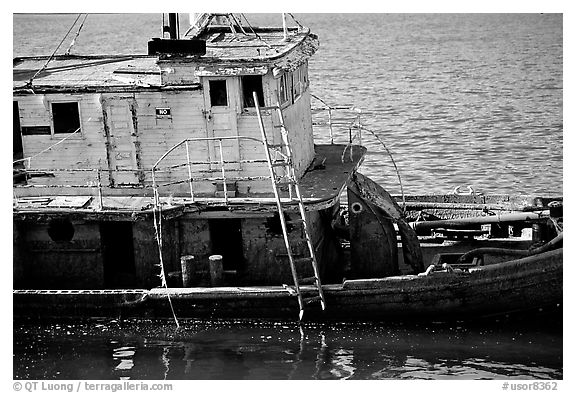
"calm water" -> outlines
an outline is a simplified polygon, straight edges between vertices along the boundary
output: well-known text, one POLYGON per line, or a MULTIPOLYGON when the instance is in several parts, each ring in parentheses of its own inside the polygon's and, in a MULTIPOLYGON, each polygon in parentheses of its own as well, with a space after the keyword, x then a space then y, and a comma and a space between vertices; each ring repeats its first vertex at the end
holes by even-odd
MULTIPOLYGON (((561 15, 462 15, 302 14, 295 17, 320 36, 321 48, 310 64, 311 91, 331 104, 354 104, 370 113, 365 122, 389 146, 401 172, 406 193, 447 193, 459 185, 469 185, 485 193, 562 193, 563 120, 562 115, 563 20, 561 15)), ((301 333, 297 325, 188 322, 176 332, 171 325, 145 322, 119 324, 111 321, 77 325, 16 325, 14 332, 14 378, 110 379, 127 377, 135 379, 243 379, 346 379, 425 378, 430 379, 563 378, 562 333, 559 323, 550 326, 501 323, 488 327, 469 325, 410 326, 373 324, 309 325, 301 333)), ((72 52, 78 54, 115 53, 145 53, 148 38, 160 35, 160 15, 90 15, 72 52)), ((73 22, 76 15, 14 15, 14 56, 51 54, 73 22)), ((371 152, 361 170, 393 192, 400 191, 390 160, 373 138, 365 141, 371 152)), ((280 16, 252 15, 253 24, 278 25, 280 16)))
MULTIPOLYGON (((311 91, 331 105, 352 104, 370 113, 365 119, 366 125, 381 137, 393 154, 402 176, 405 191, 409 193, 447 193, 459 185, 470 185, 483 193, 563 193, 563 133, 563 15, 517 14, 301 14, 294 17, 320 36, 320 49, 310 62, 311 91)), ((148 39, 160 35, 160 14, 138 15, 90 15, 71 54, 146 53, 148 39)), ((52 54, 77 15, 14 15, 14 56, 52 54)), ((371 151, 362 171, 395 193, 399 192, 398 181, 388 156, 374 138, 366 137, 364 141, 371 151)), ((253 25, 281 25, 280 15, 256 14, 248 17, 253 25)), ((62 45, 60 53, 66 52, 69 40, 62 45)))
POLYGON ((157 323, 146 321, 118 323, 117 321, 87 324, 21 325, 14 330, 14 377, 18 379, 240 379, 517 379, 563 379, 561 326, 557 323, 541 326, 496 322, 487 327, 462 324, 421 325, 352 324, 306 325, 301 329, 293 323, 185 322, 177 330, 171 322, 157 323))

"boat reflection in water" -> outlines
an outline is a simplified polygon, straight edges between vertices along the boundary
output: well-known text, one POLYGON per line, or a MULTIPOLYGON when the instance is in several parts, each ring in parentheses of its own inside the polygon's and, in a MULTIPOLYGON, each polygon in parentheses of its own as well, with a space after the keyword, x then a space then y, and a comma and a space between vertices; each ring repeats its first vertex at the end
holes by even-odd
POLYGON ((489 324, 436 324, 418 325, 361 323, 305 324, 301 329, 298 324, 279 322, 205 322, 185 321, 178 330, 163 323, 144 321, 118 323, 118 321, 84 324, 18 325, 14 332, 14 379, 168 379, 399 379, 559 379, 563 378, 561 322, 539 326, 533 323, 502 321, 489 324))

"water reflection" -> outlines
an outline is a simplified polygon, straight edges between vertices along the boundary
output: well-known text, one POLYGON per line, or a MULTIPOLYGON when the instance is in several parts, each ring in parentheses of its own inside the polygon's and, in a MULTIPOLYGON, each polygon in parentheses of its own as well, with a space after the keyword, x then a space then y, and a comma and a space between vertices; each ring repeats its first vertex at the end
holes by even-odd
POLYGON ((63 326, 19 325, 14 330, 14 379, 295 379, 471 379, 526 378, 555 379, 562 378, 562 336, 560 324, 552 326, 512 326, 505 324, 495 327, 483 327, 463 325, 441 325, 413 326, 374 324, 313 324, 300 327, 296 324, 283 323, 200 322, 187 320, 179 330, 169 323, 141 321, 119 323, 115 321, 106 323, 106 330, 89 323, 63 326))

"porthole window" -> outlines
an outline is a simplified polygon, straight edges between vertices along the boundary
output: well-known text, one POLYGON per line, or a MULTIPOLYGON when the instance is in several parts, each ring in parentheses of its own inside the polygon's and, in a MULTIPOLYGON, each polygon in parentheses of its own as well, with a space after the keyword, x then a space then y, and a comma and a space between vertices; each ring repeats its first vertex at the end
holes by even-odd
POLYGON ((351 209, 353 213, 358 214, 362 212, 364 210, 362 205, 359 202, 355 202, 351 204, 351 209))
POLYGON ((69 220, 65 219, 54 219, 49 222, 48 227, 48 234, 53 241, 58 242, 62 242, 71 241, 74 236, 74 232, 75 232, 73 224, 69 220))

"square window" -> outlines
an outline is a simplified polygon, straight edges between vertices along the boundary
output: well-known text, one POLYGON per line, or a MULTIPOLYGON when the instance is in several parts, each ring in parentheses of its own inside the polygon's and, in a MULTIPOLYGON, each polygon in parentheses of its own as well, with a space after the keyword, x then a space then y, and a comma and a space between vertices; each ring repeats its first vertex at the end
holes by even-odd
POLYGON ((52 111, 54 130, 54 134, 73 133, 80 129, 80 122, 78 106, 78 102, 62 102, 58 103, 52 103, 52 111))
POLYGON ((209 83, 210 94, 210 98, 211 106, 228 106, 226 80, 210 80, 209 83))
POLYGON ((259 106, 264 106, 263 88, 262 81, 262 77, 259 75, 251 75, 247 76, 242 76, 241 80, 242 84, 243 100, 243 108, 255 107, 253 96, 253 92, 256 92, 258 99, 259 106))

